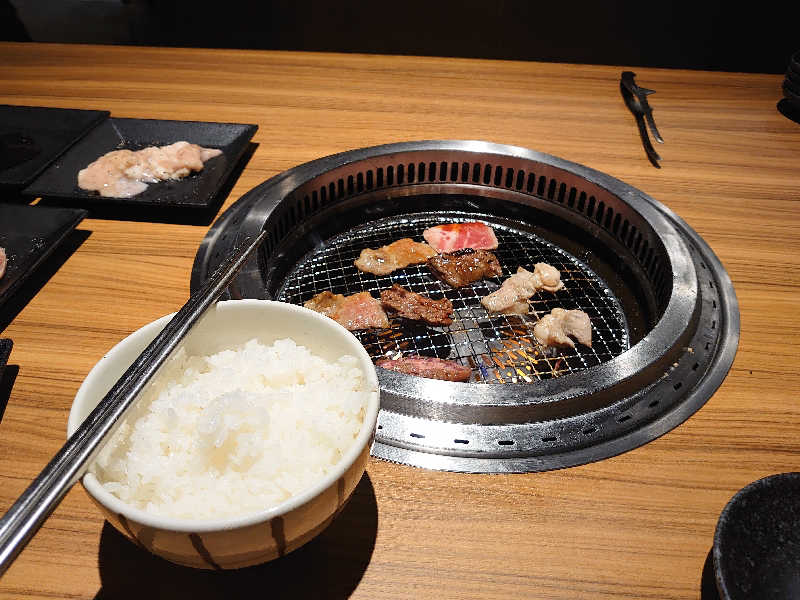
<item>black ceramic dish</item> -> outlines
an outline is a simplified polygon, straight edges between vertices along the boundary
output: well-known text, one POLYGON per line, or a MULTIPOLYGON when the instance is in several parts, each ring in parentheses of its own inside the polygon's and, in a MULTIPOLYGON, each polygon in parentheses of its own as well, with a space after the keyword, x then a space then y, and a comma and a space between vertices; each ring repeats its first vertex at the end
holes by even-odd
POLYGON ((108 111, 83 110, 25 106, 0 105, 0 189, 16 191, 20 190, 34 181, 35 177, 77 141, 109 115, 108 111))
POLYGON ((800 66, 793 62, 791 62, 784 79, 782 86, 783 97, 777 104, 777 108, 779 112, 791 120, 800 123, 800 66))
POLYGON ((785 74, 785 81, 789 82, 792 85, 796 87, 800 87, 800 72, 796 72, 788 68, 785 74))
POLYGON ((721 600, 786 599, 800 599, 800 473, 793 472, 769 476, 751 483, 734 495, 722 512, 716 528, 712 551, 718 592, 721 600))
POLYGON ((54 163, 21 193, 25 196, 66 199, 76 204, 86 203, 189 208, 205 208, 211 204, 240 159, 257 129, 257 125, 143 119, 109 118, 92 131, 54 163), (77 184, 77 173, 106 152, 119 149, 137 150, 149 146, 167 145, 182 140, 208 147, 221 149, 223 154, 206 162, 202 171, 180 180, 150 184, 144 192, 128 198, 101 197, 98 193, 80 189, 77 184))
POLYGON ((800 52, 797 52, 790 57, 789 64, 789 69, 793 70, 796 73, 800 74, 800 52))
POLYGON ((786 98, 782 98, 777 104, 777 108, 779 112, 789 119, 799 124, 800 124, 800 106, 798 106, 786 98))
POLYGON ((795 86, 791 85, 788 81, 784 81, 782 85, 783 93, 784 97, 786 98, 796 105, 800 107, 800 86, 795 86))
POLYGON ((20 286, 83 219, 87 214, 85 210, 66 208, 53 208, 23 205, 0 204, 0 246, 5 248, 8 261, 6 271, 0 281, 0 307, 20 286))

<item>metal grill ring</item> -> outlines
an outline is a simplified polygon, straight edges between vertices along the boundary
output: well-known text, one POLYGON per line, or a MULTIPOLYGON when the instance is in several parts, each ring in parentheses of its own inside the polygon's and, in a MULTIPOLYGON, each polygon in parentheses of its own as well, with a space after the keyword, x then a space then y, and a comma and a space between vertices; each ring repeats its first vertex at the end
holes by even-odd
POLYGON ((409 376, 380 369, 382 406, 373 454, 384 459, 436 469, 489 472, 533 471, 563 467, 600 459, 636 447, 680 424, 702 405, 722 381, 735 355, 739 329, 738 305, 727 273, 704 241, 674 213, 640 191, 597 171, 534 151, 484 142, 436 141, 385 145, 326 157, 289 170, 250 191, 222 215, 199 248, 192 275, 193 289, 209 274, 237 241, 265 228, 271 235, 260 258, 250 263, 229 290, 229 296, 272 298, 300 304, 323 289, 346 294, 367 290, 376 295, 394 282, 434 297, 444 294, 454 302, 458 319, 448 328, 414 328, 396 321, 388 332, 360 331, 358 337, 374 358, 393 352, 414 352, 454 359, 473 368, 470 383, 452 383, 409 376), (363 247, 379 247, 404 236, 419 239, 424 227, 454 220, 484 220, 494 228, 501 243, 497 253, 506 274, 539 261, 555 264, 567 284, 565 292, 532 297, 532 317, 487 316, 478 299, 499 286, 499 279, 452 291, 431 277, 424 267, 411 267, 382 278, 358 272, 351 264, 363 247), (581 348, 552 357, 539 355, 529 333, 532 321, 555 306, 583 309, 591 316, 594 340, 592 351, 581 348))

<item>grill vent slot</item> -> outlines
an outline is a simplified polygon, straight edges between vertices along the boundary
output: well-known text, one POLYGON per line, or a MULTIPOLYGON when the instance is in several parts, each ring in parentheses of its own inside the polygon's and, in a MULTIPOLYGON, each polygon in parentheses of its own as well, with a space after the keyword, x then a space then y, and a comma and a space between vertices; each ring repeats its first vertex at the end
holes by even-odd
POLYGON ((392 187, 433 183, 473 184, 516 191, 567 207, 581 214, 601 227, 631 251, 632 257, 640 264, 660 298, 665 298, 669 293, 671 283, 659 251, 637 225, 606 201, 589 191, 547 175, 537 176, 533 169, 487 162, 462 162, 451 160, 421 159, 417 161, 388 163, 330 178, 313 184, 313 190, 303 190, 302 204, 288 215, 284 213, 276 224, 268 224, 272 246, 279 245, 281 241, 297 224, 329 206, 332 201, 340 201, 366 192, 371 193, 392 187))

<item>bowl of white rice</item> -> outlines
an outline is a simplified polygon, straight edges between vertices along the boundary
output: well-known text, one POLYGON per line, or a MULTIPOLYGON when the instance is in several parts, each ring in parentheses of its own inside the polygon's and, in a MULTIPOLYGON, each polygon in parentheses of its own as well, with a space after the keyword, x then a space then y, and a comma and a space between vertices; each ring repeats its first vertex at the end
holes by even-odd
MULTIPOLYGON (((296 549, 320 533, 341 510, 364 473, 374 436, 379 405, 379 387, 375 368, 366 351, 351 333, 330 318, 299 306, 264 300, 221 301, 209 309, 150 383, 82 479, 83 486, 111 524, 138 545, 174 563, 205 569, 233 569, 266 562, 296 549)), ((118 343, 94 366, 77 392, 68 420, 69 436, 173 315, 168 315, 145 326, 118 343)))

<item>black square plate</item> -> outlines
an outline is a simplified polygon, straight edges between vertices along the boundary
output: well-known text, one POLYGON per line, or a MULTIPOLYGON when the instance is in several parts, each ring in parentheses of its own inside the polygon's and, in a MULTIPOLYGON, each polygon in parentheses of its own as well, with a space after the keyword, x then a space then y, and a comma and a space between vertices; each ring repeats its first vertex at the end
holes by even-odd
POLYGON ((32 183, 36 176, 78 140, 109 115, 109 111, 102 111, 7 105, 0 105, 0 188, 17 191, 32 183))
MULTIPOLYGON (((1 422, 5 410, 16 375, 15 373, 9 373, 9 376, 6 380, 5 373, 7 364, 13 345, 13 341, 7 337, 0 339, 0 420, 1 422)), ((12 371, 12 368, 8 368, 10 372, 12 371)), ((18 367, 15 368, 18 372, 18 367)))
POLYGON ((243 154, 258 125, 118 118, 111 117, 99 125, 57 160, 29 186, 22 193, 26 196, 67 199, 92 203, 168 207, 204 208, 210 205, 243 154), (78 172, 106 153, 118 149, 138 150, 148 146, 162 146, 178 141, 186 141, 206 147, 222 149, 223 154, 207 161, 202 170, 183 179, 149 184, 147 190, 128 198, 101 197, 98 193, 80 189, 77 184, 78 172))
POLYGON ((2 371, 7 363, 13 344, 12 340, 7 338, 2 338, 0 341, 0 378, 2 375, 2 371))
POLYGON ((7 257, 6 272, 0 280, 0 307, 4 303, 67 236, 84 218, 88 212, 81 209, 43 207, 13 204, 0 204, 0 246, 4 247, 7 257))
MULTIPOLYGON (((2 379, 3 372, 7 363, 13 344, 12 340, 7 338, 2 338, 0 341, 0 379, 2 379)), ((2 414, 2 410, 0 410, 0 414, 2 414)))

